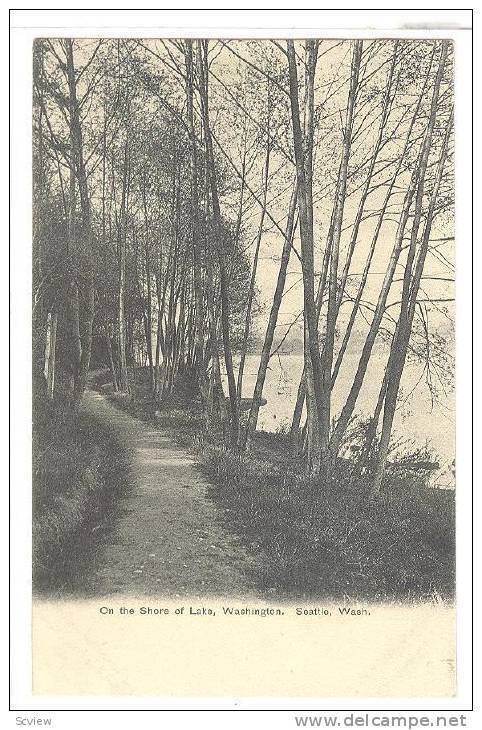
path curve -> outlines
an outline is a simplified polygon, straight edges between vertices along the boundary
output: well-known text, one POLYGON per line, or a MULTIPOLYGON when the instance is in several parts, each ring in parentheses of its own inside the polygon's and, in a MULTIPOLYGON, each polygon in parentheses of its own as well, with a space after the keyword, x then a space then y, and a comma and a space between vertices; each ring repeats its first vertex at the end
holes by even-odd
POLYGON ((168 597, 194 596, 256 597, 253 579, 256 563, 236 538, 223 528, 220 511, 207 495, 209 484, 196 466, 194 458, 184 449, 178 446, 169 431, 144 422, 113 406, 103 394, 88 388, 84 395, 83 408, 114 431, 119 441, 132 455, 129 479, 131 489, 119 500, 119 511, 112 530, 106 535, 91 581, 91 589, 95 594, 105 596, 114 594, 161 595, 168 597))

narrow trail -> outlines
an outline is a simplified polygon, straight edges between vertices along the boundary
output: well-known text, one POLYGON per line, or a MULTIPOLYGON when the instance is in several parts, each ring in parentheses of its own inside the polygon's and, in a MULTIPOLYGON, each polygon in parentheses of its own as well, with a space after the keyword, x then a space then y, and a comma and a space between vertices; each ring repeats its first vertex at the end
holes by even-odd
POLYGON ((132 455, 128 493, 119 501, 119 510, 112 527, 104 537, 96 556, 95 566, 89 578, 89 590, 97 595, 105 596, 114 594, 157 595, 171 598, 184 596, 199 597, 207 596, 256 597, 253 580, 249 577, 256 568, 256 562, 236 539, 222 527, 220 511, 207 495, 209 485, 188 452, 177 445, 168 430, 156 428, 113 406, 104 395, 88 388, 85 394, 83 408, 112 429, 120 442, 132 455))

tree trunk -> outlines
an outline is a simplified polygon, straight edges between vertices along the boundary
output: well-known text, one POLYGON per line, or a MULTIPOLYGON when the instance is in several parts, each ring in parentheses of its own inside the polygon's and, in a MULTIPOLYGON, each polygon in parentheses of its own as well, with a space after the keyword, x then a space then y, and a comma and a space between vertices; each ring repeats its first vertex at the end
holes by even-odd
MULTIPOLYGON (((290 437, 292 445, 293 455, 298 456, 300 452, 300 426, 307 390, 306 370, 304 366, 297 393, 297 396, 290 429, 290 437)), ((319 281, 315 305, 316 307, 317 325, 318 327, 323 304, 323 300, 326 284, 331 253, 330 248, 330 242, 332 237, 333 225, 333 214, 332 216, 323 258, 321 277, 319 281)))
POLYGON ((146 343, 149 371, 151 393, 154 394, 155 390, 155 378, 153 356, 152 325, 152 308, 151 277, 150 234, 149 219, 146 196, 146 180, 144 175, 142 183, 142 196, 144 215, 145 232, 144 241, 145 269, 147 297, 145 312, 146 322, 146 343))
POLYGON ((256 430, 259 411, 269 360, 284 289, 295 227, 295 215, 297 203, 297 184, 295 184, 291 198, 281 259, 274 296, 262 349, 255 387, 247 425, 240 442, 241 449, 248 446, 256 430))
POLYGON ((225 364, 228 383, 231 423, 231 442, 233 446, 237 445, 239 430, 239 410, 230 339, 230 312, 228 282, 223 236, 223 228, 217 186, 216 172, 210 127, 209 116, 208 85, 208 64, 207 55, 208 41, 198 41, 200 75, 201 101, 206 149, 206 161, 209 177, 211 196, 216 233, 216 244, 218 253, 220 285, 221 323, 225 364))
POLYGON ((296 58, 293 40, 287 40, 287 52, 289 69, 291 114, 298 186, 298 203, 300 222, 301 258, 303 281, 303 293, 306 347, 305 348, 305 370, 308 371, 306 360, 310 361, 309 368, 313 373, 313 391, 314 403, 319 425, 322 421, 322 396, 321 359, 318 338, 318 331, 314 290, 314 248, 313 225, 312 175, 314 80, 317 56, 317 44, 311 40, 306 42, 306 61, 305 118, 305 139, 301 131, 296 58))
MULTIPOLYGON (((412 328, 418 293, 430 237, 433 218, 444 167, 447 155, 452 123, 450 118, 439 160, 436 180, 429 204, 419 256, 412 277, 412 265, 414 257, 421 212, 424 184, 423 176, 419 185, 415 227, 412 233, 413 255, 407 262, 405 273, 399 322, 399 326, 393 339, 388 368, 388 380, 386 388, 384 411, 377 466, 370 495, 372 498, 379 493, 385 472, 393 423, 401 378, 403 371, 412 328)), ((442 54, 435 88, 439 87, 447 52, 448 43, 444 42, 442 46, 442 54)), ((436 109, 432 107, 431 117, 435 123, 436 109)))
POLYGON ((356 96, 358 88, 358 81, 363 44, 362 40, 356 40, 354 45, 351 68, 350 87, 347 104, 342 156, 333 219, 333 237, 330 247, 331 252, 330 265, 328 303, 324 344, 322 352, 322 392, 320 434, 321 461, 328 460, 331 412, 332 367, 336 324, 338 309, 338 270, 339 252, 347 182, 348 166, 350 154, 356 96))
MULTIPOLYGON (((80 352, 77 346, 73 346, 77 357, 74 364, 72 401, 74 405, 80 402, 86 385, 91 353, 94 310, 94 289, 91 211, 83 149, 83 140, 76 86, 77 82, 73 54, 73 39, 65 39, 66 69, 69 91, 69 115, 71 150, 71 169, 74 173, 78 184, 82 218, 82 237, 80 241, 73 234, 71 242, 75 238, 75 252, 78 266, 77 281, 70 287, 73 295, 77 300, 71 310, 79 322, 72 322, 72 329, 79 338, 80 352)), ((72 220, 70 233, 74 233, 75 226, 72 220)))
POLYGON ((424 178, 433 132, 435 117, 435 111, 438 98, 441 76, 440 68, 444 66, 441 62, 432 94, 431 111, 418 160, 414 168, 405 196, 394 245, 377 303, 371 325, 363 347, 356 373, 348 396, 337 423, 330 444, 330 449, 333 456, 337 454, 343 437, 354 410, 357 399, 363 383, 373 347, 384 313, 389 292, 402 247, 403 241, 412 203, 419 180, 424 178))
POLYGON ((263 178, 263 201, 258 231, 254 257, 246 307, 245 320, 245 324, 241 349, 237 383, 237 392, 238 400, 241 400, 244 369, 249 337, 251 322, 251 313, 254 296, 255 284, 260 246, 262 237, 267 201, 269 169, 270 151, 269 131, 268 127, 268 137, 266 157, 263 178))
POLYGON ((122 190, 120 222, 120 226, 118 242, 119 258, 119 278, 118 301, 118 331, 119 353, 119 388, 121 392, 128 392, 129 388, 126 353, 126 332, 125 307, 126 254, 127 222, 127 211, 128 161, 128 142, 126 137, 124 153, 124 160, 122 190))
POLYGON ((198 162, 197 143, 194 122, 194 80, 193 43, 192 39, 186 39, 184 44, 185 54, 187 116, 191 157, 191 230, 193 261, 194 309, 195 343, 194 366, 199 382, 201 393, 205 390, 204 354, 204 311, 202 269, 202 259, 200 241, 198 177, 198 162))
POLYGON ((47 384, 47 393, 49 398, 53 399, 54 395, 55 379, 56 351, 56 341, 58 318, 58 312, 52 313, 49 312, 47 318, 46 344, 45 351, 45 364, 44 373, 47 384))
MULTIPOLYGON (((389 70, 380 119, 377 138, 371 158, 369 168, 354 223, 348 252, 342 274, 336 309, 336 316, 338 316, 342 303, 353 254, 357 243, 360 226, 362 222, 366 202, 370 193, 370 187, 377 159, 382 146, 384 131, 389 117, 391 105, 390 100, 397 54, 398 40, 394 46, 392 62, 389 70)), ((331 376, 331 388, 333 389, 343 360, 365 287, 379 235, 389 201, 392 195, 394 185, 398 176, 404 155, 402 154, 391 181, 383 203, 369 251, 350 316, 336 359, 331 376)), ((411 136, 407 135, 407 145, 411 136)))
POLYGON ((114 362, 112 350, 111 339, 108 331, 106 331, 104 337, 106 345, 110 370, 111 374, 112 383, 114 391, 117 392, 118 388, 117 376, 114 362))

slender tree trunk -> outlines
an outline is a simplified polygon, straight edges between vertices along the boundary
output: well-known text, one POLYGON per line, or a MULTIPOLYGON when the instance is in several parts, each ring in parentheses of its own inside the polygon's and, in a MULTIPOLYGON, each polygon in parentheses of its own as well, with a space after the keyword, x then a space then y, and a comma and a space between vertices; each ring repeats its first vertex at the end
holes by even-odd
MULTIPOLYGON (((418 293, 430 237, 433 218, 444 167, 447 155, 452 123, 450 118, 439 160, 436 180, 429 204, 419 256, 412 276, 412 264, 414 260, 424 190, 424 181, 422 176, 419 185, 418 196, 411 246, 413 255, 409 257, 406 264, 399 321, 399 325, 393 339, 388 367, 388 381, 386 387, 384 411, 377 466, 370 495, 372 497, 379 493, 385 472, 393 423, 401 378, 403 371, 412 328, 418 293)), ((440 84, 447 51, 447 43, 443 42, 442 53, 436 86, 440 84)), ((432 108, 433 119, 435 122, 436 110, 432 108)))
POLYGON ((355 376, 350 391, 335 428, 330 444, 330 449, 333 456, 337 454, 345 431, 352 416, 359 393, 364 380, 373 347, 384 313, 389 292, 402 247, 405 232, 413 199, 420 179, 423 179, 426 170, 435 121, 435 114, 438 98, 442 71, 445 60, 445 52, 438 71, 433 90, 430 114, 418 160, 412 173, 410 181, 405 195, 392 254, 387 268, 370 328, 364 344, 355 376))
POLYGON ((49 369, 50 358, 51 348, 51 336, 52 320, 52 316, 51 312, 48 312, 46 325, 45 336, 44 361, 44 366, 43 371, 44 377, 48 385, 49 369))
POLYGON ((191 157, 191 230, 193 261, 193 279, 195 302, 194 317, 195 341, 194 367, 199 382, 201 394, 205 392, 205 372, 203 372, 204 360, 204 311, 202 269, 202 257, 200 241, 198 171, 198 160, 197 143, 194 122, 194 78, 193 43, 192 39, 186 39, 184 46, 185 52, 187 116, 191 157))
POLYGON ((287 50, 289 69, 291 114, 298 186, 298 202, 300 221, 301 254, 306 347, 305 348, 305 370, 313 373, 313 412, 317 413, 318 425, 322 422, 322 396, 321 359, 318 338, 318 331, 314 290, 314 248, 313 227, 312 170, 314 83, 317 55, 317 44, 311 40, 306 42, 306 107, 305 140, 301 132, 296 56, 293 41, 287 40, 287 50), (306 366, 306 359, 310 359, 309 368, 306 366))
MULTIPOLYGON (((70 388, 70 404, 75 406, 75 394, 78 389, 76 385, 79 381, 80 374, 82 347, 80 331, 80 309, 79 292, 75 267, 71 264, 70 268, 67 295, 67 305, 69 340, 70 388)), ((72 260, 76 249, 76 181, 73 160, 69 173, 69 198, 68 219, 67 256, 72 260)))
POLYGON ((210 180, 207 161, 204 157, 203 175, 204 195, 204 213, 203 240, 204 244, 206 273, 204 285, 205 293, 205 309, 207 330, 209 334, 205 354, 205 368, 209 378, 207 393, 207 400, 206 423, 209 429, 213 422, 221 426, 223 444, 229 443, 230 435, 229 418, 221 374, 220 358, 218 342, 218 313, 215 306, 214 285, 214 272, 213 251, 209 241, 207 224, 210 219, 210 180))
MULTIPOLYGON (((307 390, 307 382, 306 369, 304 365, 302 374, 298 388, 297 395, 290 431, 290 437, 294 456, 298 456, 300 452, 300 426, 307 390)), ((316 305, 317 325, 318 327, 322 309, 331 253, 330 246, 330 241, 332 240, 333 222, 333 214, 331 221, 324 253, 323 257, 322 270, 318 286, 315 307, 316 305)), ((310 390, 313 391, 313 385, 310 390)))
MULTIPOLYGON (((391 104, 391 95, 398 44, 398 40, 394 46, 392 62, 389 70, 382 108, 377 138, 371 158, 366 180, 358 207, 350 241, 349 249, 342 274, 336 309, 336 316, 338 316, 342 303, 353 254, 357 243, 360 226, 362 221, 366 202, 370 193, 370 188, 377 159, 382 146, 384 132, 390 112, 391 104)), ((365 287, 385 213, 405 154, 402 153, 384 200, 380 214, 359 285, 357 293, 336 359, 333 369, 331 386, 333 390, 343 360, 365 287)), ((410 132, 415 118, 413 116, 410 132)), ((408 145, 410 133, 405 144, 408 145)))
POLYGON ((306 426, 304 434, 306 438, 305 443, 306 448, 301 448, 306 457, 306 470, 308 475, 320 473, 321 462, 320 423, 315 386, 315 377, 313 372, 312 361, 309 355, 309 335, 306 320, 304 326, 304 347, 306 402, 306 426))
POLYGON ((351 68, 350 88, 348 98, 344 131, 343 147, 333 220, 333 237, 330 247, 331 251, 330 266, 328 303, 324 344, 322 352, 322 393, 320 433, 321 461, 328 459, 330 431, 331 409, 332 369, 336 323, 338 311, 338 267, 340 243, 347 184, 348 166, 350 154, 353 127, 355 104, 358 87, 358 81, 363 45, 363 41, 357 40, 354 44, 351 68))
POLYGON ((46 346, 45 349, 45 367, 44 372, 47 384, 47 392, 48 396, 52 401, 54 396, 55 378, 56 354, 56 342, 58 318, 58 312, 50 313, 49 311, 47 318, 46 346))
POLYGON ((104 335, 108 357, 109 365, 114 392, 118 392, 118 387, 117 376, 113 357, 111 339, 107 329, 104 335))
POLYGON ((157 309, 157 321, 156 344, 155 367, 156 378, 155 387, 155 393, 158 398, 161 392, 161 353, 165 359, 164 333, 163 330, 163 322, 165 307, 167 291, 168 271, 170 255, 168 259, 165 278, 163 275, 163 264, 162 247, 161 247, 159 259, 159 264, 156 279, 157 309))
POLYGON ((370 328, 365 340, 355 376, 346 401, 331 438, 330 449, 333 458, 337 455, 342 440, 353 413, 357 399, 363 383, 373 347, 383 316, 389 292, 401 250, 405 230, 414 193, 414 188, 418 175, 419 166, 417 164, 407 191, 393 249, 381 289, 370 328))
POLYGON ((127 218, 127 198, 128 176, 128 141, 126 137, 124 153, 124 162, 121 205, 119 240, 119 278, 118 301, 118 330, 119 352, 119 388, 121 392, 128 392, 129 388, 126 353, 126 327, 125 304, 126 261, 127 218))
POLYGON ((80 270, 77 277, 77 282, 72 288, 74 297, 78 298, 79 308, 74 301, 73 314, 79 317, 79 327, 76 322, 72 325, 80 339, 80 355, 77 365, 74 370, 74 385, 72 399, 74 405, 80 402, 86 385, 90 362, 92 342, 92 333, 94 314, 94 290, 91 211, 83 149, 83 141, 79 107, 77 96, 77 82, 73 54, 73 40, 65 39, 64 44, 66 59, 66 69, 69 91, 69 114, 72 166, 78 183, 82 220, 82 241, 76 240, 76 252, 80 270), (81 283, 81 292, 78 290, 81 283))
POLYGON ((386 394, 389 375, 389 364, 388 362, 386 367, 380 388, 379 393, 373 415, 369 422, 363 446, 363 452, 360 459, 366 463, 370 460, 372 456, 377 434, 378 425, 386 394))
POLYGON ((167 314, 165 347, 166 351, 165 362, 165 386, 170 393, 173 385, 176 354, 176 323, 177 293, 176 284, 178 277, 178 264, 180 213, 180 162, 177 160, 173 175, 172 212, 172 242, 171 247, 172 253, 170 261, 171 266, 170 270, 169 293, 167 305, 167 314))
POLYGON ((259 253, 262 237, 267 201, 269 170, 270 151, 269 130, 268 137, 266 159, 263 176, 263 200, 253 262, 246 307, 245 320, 245 324, 241 349, 237 383, 237 395, 239 400, 241 400, 244 369, 249 337, 251 322, 251 314, 254 295, 259 253))
POLYGON ((230 337, 230 313, 228 280, 225 257, 223 227, 218 194, 215 164, 209 120, 208 81, 207 41, 198 41, 199 62, 201 81, 201 100, 206 148, 207 167, 209 175, 213 214, 215 223, 219 266, 221 314, 221 325, 223 341, 224 357, 228 383, 231 421, 231 441, 233 446, 237 445, 239 430, 239 411, 235 377, 234 373, 230 337))
POLYGON ((359 202, 350 240, 348 251, 346 258, 340 283, 337 304, 337 315, 338 315, 342 301, 350 269, 352 259, 358 240, 358 236, 364 213, 366 203, 371 191, 371 185, 377 160, 382 146, 384 133, 389 116, 393 99, 391 99, 394 73, 397 59, 398 41, 396 41, 394 45, 392 60, 388 74, 387 79, 386 87, 383 100, 377 137, 370 160, 369 166, 361 197, 359 202))
POLYGON ((149 218, 146 195, 146 180, 144 175, 142 183, 142 196, 144 215, 145 234, 144 239, 144 248, 147 302, 146 300, 146 344, 149 370, 151 393, 155 394, 155 377, 153 355, 152 328, 153 330, 152 315, 151 271, 150 234, 149 218))
MULTIPOLYGON (((232 249, 233 253, 236 251, 240 240, 241 227, 244 210, 244 201, 246 182, 246 169, 247 147, 247 140, 246 123, 243 138, 243 153, 240 172, 239 176, 240 180, 240 194, 238 208, 238 212, 232 249)), ((235 258, 233 254, 231 265, 230 265, 228 273, 228 279, 230 283, 234 268, 235 258)))
POLYGON ((283 294, 295 228, 295 217, 297 202, 297 184, 295 183, 291 198, 279 271, 271 309, 262 349, 255 387, 247 425, 239 445, 244 449, 249 444, 256 430, 258 417, 269 360, 283 294))

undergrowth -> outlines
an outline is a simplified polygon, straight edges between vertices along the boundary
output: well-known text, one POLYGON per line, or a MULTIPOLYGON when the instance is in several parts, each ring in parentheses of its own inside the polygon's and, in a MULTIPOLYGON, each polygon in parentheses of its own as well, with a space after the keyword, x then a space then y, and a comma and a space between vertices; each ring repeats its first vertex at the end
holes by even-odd
POLYGON ((291 456, 288 435, 257 432, 249 452, 239 454, 225 448, 206 428, 195 396, 183 382, 172 397, 154 408, 140 372, 137 377, 138 384, 129 397, 122 399, 122 407, 174 431, 179 442, 195 451, 203 471, 212 485, 210 496, 221 508, 226 527, 239 536, 248 549, 262 557, 263 572, 259 577, 260 589, 291 596, 321 597, 328 599, 391 601, 452 599, 455 581, 455 493, 451 490, 432 489, 426 486, 427 464, 433 456, 428 453, 397 442, 379 499, 369 501, 370 469, 356 458, 365 426, 357 423, 352 430, 351 442, 344 445, 343 453, 352 455, 337 461, 329 478, 310 478, 304 475, 302 461, 291 456))
POLYGON ((128 464, 128 457, 108 428, 83 411, 72 411, 61 398, 54 402, 39 397, 34 400, 33 423, 33 582, 35 590, 48 592, 59 590, 73 580, 85 557, 84 553, 95 539, 80 539, 82 533, 91 532, 95 525, 115 511, 118 498, 125 489, 128 464))

